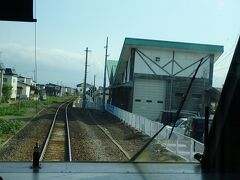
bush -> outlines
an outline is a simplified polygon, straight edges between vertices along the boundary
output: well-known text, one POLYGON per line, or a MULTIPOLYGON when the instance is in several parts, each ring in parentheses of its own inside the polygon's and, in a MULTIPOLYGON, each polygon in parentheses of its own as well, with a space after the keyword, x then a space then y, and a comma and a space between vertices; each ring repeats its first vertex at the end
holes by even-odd
POLYGON ((3 98, 2 101, 4 102, 8 102, 11 96, 12 92, 12 86, 8 84, 4 83, 2 89, 3 98))
POLYGON ((0 136, 8 134, 15 134, 17 131, 18 130, 23 126, 23 122, 16 120, 8 120, 0 119, 0 136))

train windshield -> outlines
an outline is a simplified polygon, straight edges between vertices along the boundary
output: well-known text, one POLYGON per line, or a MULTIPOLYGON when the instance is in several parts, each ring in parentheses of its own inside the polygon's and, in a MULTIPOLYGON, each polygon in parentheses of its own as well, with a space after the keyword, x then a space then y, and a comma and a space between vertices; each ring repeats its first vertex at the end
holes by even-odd
POLYGON ((238 8, 240 3, 221 0, 203 1, 183 1, 167 2, 151 0, 145 1, 134 0, 128 1, 117 1, 103 0, 99 1, 57 0, 34 0, 32 6, 33 18, 37 20, 32 22, 4 21, 0 19, 0 161, 32 161, 36 158, 40 161, 75 162, 103 161, 126 162, 140 161, 145 162, 198 162, 193 155, 197 153, 203 153, 205 133, 204 129, 206 112, 213 118, 216 109, 236 45, 240 29, 237 19, 240 15, 238 8))

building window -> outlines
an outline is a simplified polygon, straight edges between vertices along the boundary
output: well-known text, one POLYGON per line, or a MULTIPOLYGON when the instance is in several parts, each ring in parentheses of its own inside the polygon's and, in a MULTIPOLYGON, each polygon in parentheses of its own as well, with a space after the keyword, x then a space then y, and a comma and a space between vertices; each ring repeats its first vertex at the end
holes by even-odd
POLYGON ((141 100, 139 99, 135 99, 135 102, 141 102, 141 100))
POLYGON ((157 103, 163 103, 163 101, 157 101, 157 103))
POLYGON ((145 102, 152 103, 152 100, 145 100, 147 101, 145 102))

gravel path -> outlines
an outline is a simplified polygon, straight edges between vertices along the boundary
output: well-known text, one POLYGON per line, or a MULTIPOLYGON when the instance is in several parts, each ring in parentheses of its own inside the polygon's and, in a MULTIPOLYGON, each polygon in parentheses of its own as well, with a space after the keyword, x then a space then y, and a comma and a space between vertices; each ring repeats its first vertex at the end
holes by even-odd
POLYGON ((52 121, 53 117, 54 117, 55 109, 56 108, 52 107, 45 111, 41 112, 39 116, 32 120, 28 120, 30 121, 28 125, 27 125, 20 131, 6 144, 0 149, 0 161, 32 161, 33 146, 34 147, 36 142, 39 142, 40 145, 42 145, 44 141, 52 121))
POLYGON ((69 125, 70 123, 70 134, 72 141, 72 147, 73 161, 126 161, 127 159, 126 158, 120 150, 111 141, 96 125, 90 118, 88 115, 78 108, 74 108, 69 111, 70 112, 69 121, 70 119, 69 125))
MULTIPOLYGON (((92 116, 93 118, 94 116, 95 121, 103 127, 108 130, 111 135, 129 154, 132 157, 150 138, 149 136, 145 135, 131 127, 118 120, 112 115, 107 112, 102 113, 101 111, 91 110, 89 110, 92 116)), ((158 161, 165 162, 169 162, 184 161, 183 159, 179 157, 168 151, 155 140, 147 147, 147 148, 137 160, 138 161, 145 161, 160 162, 158 161)))

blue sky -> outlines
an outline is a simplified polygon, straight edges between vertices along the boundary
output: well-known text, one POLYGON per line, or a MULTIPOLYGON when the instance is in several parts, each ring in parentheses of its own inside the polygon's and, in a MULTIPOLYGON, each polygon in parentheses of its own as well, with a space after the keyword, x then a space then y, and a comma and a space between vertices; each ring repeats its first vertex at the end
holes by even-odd
MULTIPOLYGON (((120 54, 123 43, 125 37, 130 37, 174 41, 188 42, 209 44, 224 45, 225 52, 215 65, 214 72, 214 86, 221 87, 224 82, 236 42, 240 32, 240 25, 239 21, 240 13, 238 9, 240 6, 240 1, 236 0, 148 0, 58 0, 37 0, 37 10, 36 15, 37 21, 37 49, 38 83, 47 83, 49 82, 73 86, 83 81, 85 54, 84 50, 87 46, 92 51, 89 55, 88 83, 92 83, 95 73, 97 85, 102 85, 103 81, 103 67, 105 50, 104 48, 107 35, 109 38, 109 59, 118 59, 120 54)), ((8 22, 0 21, 0 61, 4 63, 6 67, 15 67, 16 71, 24 76, 33 77, 34 63, 34 23, 12 22, 8 22)))

